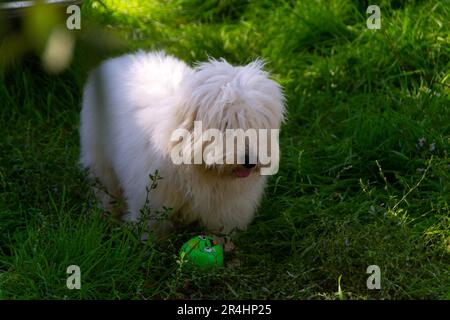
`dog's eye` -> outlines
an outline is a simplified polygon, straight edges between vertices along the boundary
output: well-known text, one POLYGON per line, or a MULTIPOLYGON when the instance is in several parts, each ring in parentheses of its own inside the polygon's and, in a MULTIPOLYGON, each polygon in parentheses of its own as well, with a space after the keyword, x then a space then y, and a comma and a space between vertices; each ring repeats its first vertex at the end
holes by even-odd
POLYGON ((199 238, 202 240, 206 240, 206 236, 202 235, 199 235, 199 238))

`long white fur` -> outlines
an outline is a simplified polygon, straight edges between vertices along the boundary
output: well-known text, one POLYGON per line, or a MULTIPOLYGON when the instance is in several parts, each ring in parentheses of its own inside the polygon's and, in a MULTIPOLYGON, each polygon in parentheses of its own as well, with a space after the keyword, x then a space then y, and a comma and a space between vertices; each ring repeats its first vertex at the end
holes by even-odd
POLYGON ((255 128, 278 129, 283 119, 284 100, 280 86, 269 78, 268 73, 262 70, 263 64, 258 60, 245 66, 235 67, 223 60, 211 60, 192 68, 183 62, 162 52, 146 52, 140 51, 106 61, 90 75, 84 90, 80 129, 81 147, 80 164, 89 170, 91 176, 99 179, 109 192, 99 194, 104 207, 108 209, 113 197, 123 197, 127 205, 125 219, 133 221, 138 220, 147 195, 146 187, 149 183, 148 176, 158 170, 163 178, 149 196, 152 210, 160 210, 163 206, 172 208, 172 216, 187 223, 198 220, 209 229, 227 232, 237 229, 244 229, 252 220, 261 198, 267 179, 256 171, 246 178, 236 178, 228 167, 214 172, 202 167, 190 165, 174 165, 170 158, 171 143, 170 135, 177 128, 191 129, 194 121, 202 121, 204 129, 215 128, 222 130, 229 128, 255 128))

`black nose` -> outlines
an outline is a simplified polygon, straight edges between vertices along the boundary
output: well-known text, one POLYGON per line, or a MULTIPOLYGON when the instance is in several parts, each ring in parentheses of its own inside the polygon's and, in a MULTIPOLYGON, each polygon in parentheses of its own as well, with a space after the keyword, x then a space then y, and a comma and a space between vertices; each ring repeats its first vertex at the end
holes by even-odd
POLYGON ((255 167, 256 165, 257 164, 251 163, 250 164, 250 159, 248 158, 250 158, 248 153, 246 153, 245 156, 245 161, 243 165, 245 168, 250 169, 255 167))

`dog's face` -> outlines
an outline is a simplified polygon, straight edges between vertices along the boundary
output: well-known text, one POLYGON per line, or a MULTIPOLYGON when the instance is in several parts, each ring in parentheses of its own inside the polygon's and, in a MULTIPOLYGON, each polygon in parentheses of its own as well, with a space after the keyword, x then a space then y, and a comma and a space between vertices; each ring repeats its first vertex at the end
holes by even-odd
POLYGON ((180 114, 181 126, 190 133, 191 143, 185 145, 183 152, 191 154, 191 159, 197 170, 209 175, 218 175, 236 178, 246 178, 252 175, 261 174, 261 169, 269 164, 267 158, 278 163, 278 133, 273 133, 279 129, 284 116, 284 98, 280 86, 269 78, 268 73, 262 70, 263 65, 261 61, 255 61, 246 66, 234 67, 224 61, 211 60, 196 67, 195 72, 186 87, 186 100, 180 114))

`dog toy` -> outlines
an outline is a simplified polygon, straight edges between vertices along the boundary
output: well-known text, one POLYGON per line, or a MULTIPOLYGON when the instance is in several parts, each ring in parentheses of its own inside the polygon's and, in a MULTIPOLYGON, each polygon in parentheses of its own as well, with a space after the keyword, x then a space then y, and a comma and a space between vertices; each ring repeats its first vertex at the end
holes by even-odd
POLYGON ((217 243, 210 237, 204 235, 200 235, 195 237, 184 243, 180 250, 180 259, 182 264, 186 263, 190 265, 193 265, 202 269, 210 269, 224 266, 223 265, 223 251, 221 246, 217 243))

